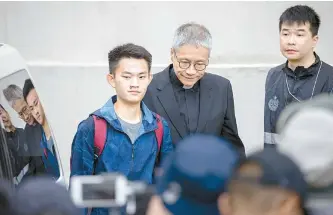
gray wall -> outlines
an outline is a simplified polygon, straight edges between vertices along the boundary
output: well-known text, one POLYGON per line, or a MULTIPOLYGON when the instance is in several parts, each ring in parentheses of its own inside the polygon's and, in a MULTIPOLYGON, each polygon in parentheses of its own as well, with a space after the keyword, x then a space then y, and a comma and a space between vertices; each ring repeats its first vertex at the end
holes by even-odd
MULTIPOLYGON (((169 52, 174 31, 181 24, 188 21, 195 21, 206 25, 210 30, 213 36, 213 49, 210 67, 208 71, 229 78, 233 86, 239 132, 249 152, 261 147, 263 138, 263 111, 264 81, 269 67, 285 62, 279 51, 278 18, 285 8, 300 2, 261 2, 124 2, 0 2, 0 41, 15 47, 27 61, 30 66, 30 71, 35 81, 55 135, 60 147, 60 152, 64 158, 65 172, 69 170, 70 145, 78 124, 82 120, 90 113, 102 105, 115 91, 106 83, 107 65, 107 54, 110 49, 119 43, 132 42, 145 46, 153 55, 153 66, 154 72, 159 71, 170 62, 169 52)), ((322 25, 319 34, 320 38, 317 51, 323 60, 329 63, 333 63, 333 50, 330 45, 332 36, 333 2, 306 2, 317 10, 322 19, 322 25)))

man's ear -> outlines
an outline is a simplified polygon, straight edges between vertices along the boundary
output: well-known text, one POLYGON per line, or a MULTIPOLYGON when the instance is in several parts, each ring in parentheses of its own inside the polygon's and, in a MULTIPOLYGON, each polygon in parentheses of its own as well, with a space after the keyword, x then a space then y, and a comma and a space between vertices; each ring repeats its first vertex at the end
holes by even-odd
POLYGON ((110 73, 107 75, 107 80, 110 85, 114 88, 115 88, 115 75, 110 73))
POLYGON ((174 53, 174 49, 172 47, 170 50, 170 59, 172 63, 173 61, 174 53))
POLYGON ((223 214, 224 215, 230 215, 231 213, 231 212, 230 195, 226 192, 222 194, 221 194, 218 199, 218 208, 221 215, 223 214))
POLYGON ((149 75, 149 85, 153 79, 153 75, 150 70, 149 75))
POLYGON ((317 35, 312 38, 313 40, 313 49, 315 49, 319 39, 318 35, 317 35))

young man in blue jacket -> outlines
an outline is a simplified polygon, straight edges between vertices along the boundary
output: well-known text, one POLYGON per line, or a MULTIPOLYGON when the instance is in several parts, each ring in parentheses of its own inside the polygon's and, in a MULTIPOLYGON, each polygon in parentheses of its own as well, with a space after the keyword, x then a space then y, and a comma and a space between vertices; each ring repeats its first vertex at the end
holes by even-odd
POLYGON ((23 91, 23 95, 35 120, 41 125, 41 132, 40 145, 43 151, 42 159, 46 170, 48 175, 56 180, 60 177, 60 173, 59 164, 57 157, 54 140, 50 129, 48 121, 45 115, 44 110, 36 90, 31 80, 32 79, 27 79, 24 84, 23 91))
MULTIPOLYGON (((103 107, 93 113, 85 120, 80 123, 72 145, 71 168, 71 177, 77 175, 88 175, 99 174, 103 172, 117 172, 123 174, 130 180, 139 180, 150 184, 154 183, 154 170, 158 159, 160 163, 173 148, 170 132, 167 122, 156 114, 149 110, 142 100, 146 92, 148 86, 152 79, 151 69, 152 57, 150 53, 143 47, 132 44, 125 44, 115 48, 109 52, 108 56, 109 64, 109 73, 107 76, 108 83, 115 89, 116 95, 109 99, 103 107), (106 123, 105 127, 100 127, 101 121, 106 123), (104 140, 100 143, 98 140, 104 140)), ((107 209, 94 209, 91 214, 108 214, 107 209)))

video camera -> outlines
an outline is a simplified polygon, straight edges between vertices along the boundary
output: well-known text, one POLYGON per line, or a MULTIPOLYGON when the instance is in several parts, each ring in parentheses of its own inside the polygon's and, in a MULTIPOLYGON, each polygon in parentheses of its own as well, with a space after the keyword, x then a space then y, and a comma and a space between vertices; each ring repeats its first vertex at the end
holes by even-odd
POLYGON ((118 209, 122 207, 126 207, 126 212, 128 215, 132 215, 136 213, 137 209, 137 199, 144 195, 153 195, 154 191, 154 187, 150 186, 143 182, 139 181, 128 181, 126 177, 120 174, 116 173, 109 173, 105 174, 98 175, 80 176, 73 176, 71 179, 71 186, 70 190, 73 201, 78 207, 89 208, 110 208, 110 211, 118 209))

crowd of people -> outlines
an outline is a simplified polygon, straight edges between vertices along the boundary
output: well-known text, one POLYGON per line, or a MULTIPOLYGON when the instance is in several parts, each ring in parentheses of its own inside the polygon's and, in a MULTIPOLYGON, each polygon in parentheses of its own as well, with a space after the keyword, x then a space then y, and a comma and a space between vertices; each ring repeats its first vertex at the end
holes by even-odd
MULTIPOLYGON (((183 214, 200 215, 329 215, 333 208, 333 150, 331 129, 333 124, 333 67, 322 61, 315 51, 320 23, 320 17, 310 6, 298 5, 286 9, 279 19, 280 51, 287 61, 269 71, 266 79, 264 117, 264 149, 246 155, 244 145, 238 133, 231 82, 226 78, 206 72, 212 48, 212 36, 205 26, 194 23, 183 24, 176 30, 170 54, 172 63, 162 71, 153 75, 151 71, 152 55, 144 47, 131 43, 119 45, 108 53, 109 72, 106 79, 116 92, 101 108, 93 112, 79 124, 71 148, 71 172, 70 177, 117 172, 125 176, 131 181, 141 181, 154 186, 154 191, 142 197, 136 214, 161 215, 179 215, 183 214)), ((45 200, 44 207, 52 202, 52 210, 26 213, 30 215, 55 213, 73 215, 77 214, 106 215, 110 213, 110 208, 85 208, 79 211, 73 206, 61 207, 54 203, 66 200, 67 205, 71 203, 69 199, 52 193, 53 185, 46 191, 60 199, 45 200)), ((10 199, 26 208, 38 207, 28 200, 37 197, 30 187, 39 186, 24 182, 10 199), (17 196, 22 191, 25 197, 17 196)), ((21 206, 14 206, 13 211, 19 210, 21 206)), ((44 149, 48 146, 45 140, 44 149)), ((43 158, 44 164, 49 162, 43 158)))

